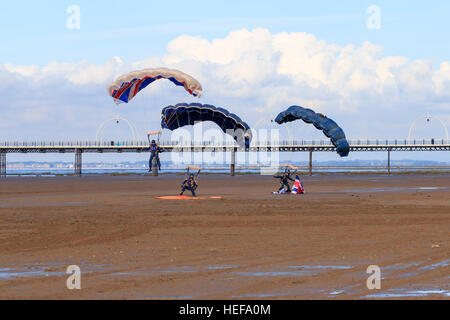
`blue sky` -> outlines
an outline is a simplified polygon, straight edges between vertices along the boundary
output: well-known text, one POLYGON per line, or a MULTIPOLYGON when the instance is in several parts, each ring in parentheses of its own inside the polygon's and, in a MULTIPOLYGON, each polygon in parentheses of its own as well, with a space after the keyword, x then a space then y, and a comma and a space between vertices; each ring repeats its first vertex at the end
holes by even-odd
MULTIPOLYGON (((444 1, 273 1, 135 1, 130 4, 122 1, 41 0, 37 1, 4 1, 0 6, 0 92, 2 96, 0 130, 2 137, 10 140, 93 139, 99 124, 117 114, 131 121, 141 133, 158 129, 160 107, 180 102, 191 102, 184 92, 165 83, 158 83, 125 106, 116 107, 105 92, 106 85, 119 75, 137 68, 165 66, 179 68, 193 75, 201 81, 205 92, 201 102, 225 107, 238 114, 252 126, 261 119, 269 118, 291 104, 300 104, 328 114, 342 126, 349 138, 406 138, 410 125, 414 120, 427 114, 438 116, 449 127, 450 121, 450 44, 447 37, 450 26, 450 2, 444 1), (81 11, 81 30, 69 30, 66 25, 69 5, 77 5, 81 11), (373 31, 367 28, 367 7, 377 5, 381 11, 381 28, 373 31), (230 49, 226 52, 221 52, 223 42, 230 49)), ((423 137, 441 137, 443 131, 438 125, 428 129, 427 123, 419 123, 415 135, 423 137)), ((323 137, 312 128, 298 126, 296 138, 314 139, 323 137)), ((111 128, 105 130, 112 138, 128 138, 128 128, 111 128)), ((440 154, 439 159, 450 161, 447 154, 440 154)))
POLYGON ((201 36, 208 39, 224 36, 233 29, 264 27, 275 33, 283 31, 293 32, 298 31, 311 33, 321 39, 342 45, 349 43, 359 44, 367 40, 384 47, 385 54, 406 56, 419 59, 432 59, 435 63, 447 59, 450 53, 450 44, 447 40, 450 27, 450 3, 446 1, 307 1, 186 1, 134 1, 131 5, 122 1, 111 0, 107 1, 64 1, 43 0, 39 1, 7 1, 1 3, 0 18, 0 58, 3 63, 44 65, 51 61, 74 61, 87 60, 94 63, 100 63, 114 55, 130 61, 141 59, 154 54, 162 54, 170 40, 183 33, 201 36), (381 8, 382 22, 380 31, 366 29, 367 7, 373 3, 381 8), (81 8, 81 30, 72 31, 66 28, 67 7, 74 4, 81 8))

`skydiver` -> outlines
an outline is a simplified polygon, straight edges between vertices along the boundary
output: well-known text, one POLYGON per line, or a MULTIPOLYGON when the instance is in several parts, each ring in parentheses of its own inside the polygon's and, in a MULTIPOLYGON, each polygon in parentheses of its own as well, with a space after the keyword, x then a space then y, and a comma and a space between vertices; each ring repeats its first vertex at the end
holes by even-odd
POLYGON ((280 183, 281 187, 279 188, 278 193, 280 193, 285 187, 286 185, 287 189, 286 192, 289 193, 291 192, 290 186, 288 182, 288 180, 295 181, 295 180, 291 178, 290 173, 291 172, 284 172, 283 174, 278 176, 274 176, 274 178, 280 179, 280 183))
POLYGON ((149 161, 149 172, 151 172, 152 168, 152 164, 153 158, 156 158, 158 168, 161 170, 161 165, 159 155, 159 153, 163 152, 163 151, 158 145, 154 139, 153 141, 152 139, 151 144, 149 149, 151 153, 149 161))
POLYGON ((185 190, 190 190, 193 196, 196 197, 195 190, 197 189, 198 185, 194 175, 192 172, 186 180, 185 179, 181 186, 182 191, 181 191, 180 195, 184 195, 183 194, 185 190))

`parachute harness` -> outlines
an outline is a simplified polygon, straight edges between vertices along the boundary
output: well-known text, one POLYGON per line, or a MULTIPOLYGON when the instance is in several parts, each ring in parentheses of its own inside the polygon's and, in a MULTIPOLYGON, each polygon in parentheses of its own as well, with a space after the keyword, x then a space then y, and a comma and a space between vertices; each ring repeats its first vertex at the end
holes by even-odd
MULTIPOLYGON (((191 187, 195 190, 197 189, 198 185, 199 177, 198 179, 201 169, 199 169, 197 173, 194 176, 190 186, 191 187)), ((186 180, 189 181, 190 175, 190 168, 188 167, 187 169, 186 180)))

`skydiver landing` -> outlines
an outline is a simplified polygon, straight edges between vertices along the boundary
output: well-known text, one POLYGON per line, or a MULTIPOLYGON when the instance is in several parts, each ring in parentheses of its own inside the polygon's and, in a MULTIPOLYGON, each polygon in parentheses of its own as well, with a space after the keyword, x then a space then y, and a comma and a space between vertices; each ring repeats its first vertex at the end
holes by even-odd
POLYGON ((274 176, 274 178, 280 179, 280 185, 281 185, 278 191, 278 193, 285 193, 285 192, 290 193, 291 191, 291 189, 288 180, 292 181, 296 181, 290 177, 290 172, 284 172, 283 174, 278 176, 274 176), (284 192, 283 191, 284 189, 284 192))
POLYGON ((149 172, 153 171, 152 170, 152 166, 153 160, 155 157, 159 170, 161 170, 161 165, 159 155, 159 153, 163 152, 163 151, 158 145, 154 139, 153 141, 152 139, 151 144, 149 149, 151 153, 149 161, 149 172))
POLYGON ((195 190, 197 189, 198 185, 196 180, 194 174, 190 174, 188 178, 185 180, 184 181, 181 187, 182 191, 181 191, 180 195, 184 195, 183 194, 186 190, 190 190, 193 196, 196 197, 195 190))

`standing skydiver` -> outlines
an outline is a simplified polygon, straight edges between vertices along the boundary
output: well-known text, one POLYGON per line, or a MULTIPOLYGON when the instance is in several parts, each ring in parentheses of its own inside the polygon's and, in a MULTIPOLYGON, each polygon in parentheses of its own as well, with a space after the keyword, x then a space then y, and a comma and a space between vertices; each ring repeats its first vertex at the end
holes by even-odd
POLYGON ((152 163, 154 158, 156 159, 157 165, 160 171, 161 169, 161 165, 159 155, 159 153, 163 152, 163 149, 159 147, 155 140, 152 140, 149 148, 151 155, 150 154, 149 165, 149 172, 153 171, 152 170, 152 163))

